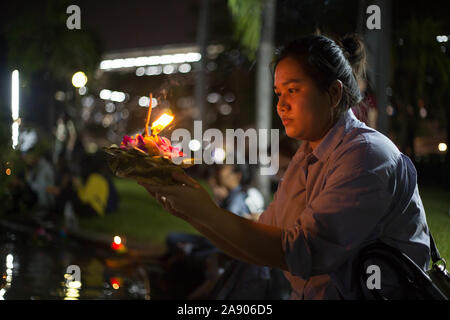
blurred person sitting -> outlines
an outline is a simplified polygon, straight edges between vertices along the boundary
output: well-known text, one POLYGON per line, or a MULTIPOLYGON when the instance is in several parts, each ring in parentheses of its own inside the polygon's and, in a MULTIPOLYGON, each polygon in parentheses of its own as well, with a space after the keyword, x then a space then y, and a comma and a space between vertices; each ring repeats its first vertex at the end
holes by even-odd
POLYGON ((118 195, 113 183, 103 171, 104 166, 99 154, 87 156, 85 164, 82 168, 82 177, 72 177, 73 190, 72 203, 76 214, 83 216, 103 216, 108 212, 112 212, 116 210, 118 206, 118 195))
POLYGON ((53 167, 47 159, 46 156, 46 150, 44 146, 40 145, 36 145, 22 155, 26 165, 25 180, 30 187, 37 195, 37 203, 39 210, 39 215, 47 213, 54 203, 54 195, 46 191, 48 186, 53 186, 55 180, 53 167))
POLYGON ((248 219, 258 220, 259 214, 263 212, 265 204, 263 194, 256 188, 251 186, 252 176, 252 172, 248 165, 240 164, 223 164, 215 167, 213 178, 209 182, 214 184, 213 191, 216 195, 221 194, 222 196, 218 202, 219 206, 238 215, 248 219))
POLYGON ((63 215, 64 219, 64 227, 71 229, 75 229, 77 226, 77 221, 73 211, 72 200, 75 198, 72 181, 75 175, 72 172, 64 155, 60 155, 57 160, 55 170, 55 185, 47 187, 47 191, 55 195, 55 202, 53 210, 49 217, 51 220, 56 221, 63 215))
POLYGON ((63 112, 58 118, 56 122, 55 137, 56 137, 52 157, 53 162, 56 163, 62 155, 70 162, 73 149, 77 140, 77 133, 73 122, 67 112, 63 112))
POLYGON ((217 179, 220 185, 226 188, 228 192, 227 196, 221 202, 219 206, 240 216, 247 218, 251 218, 251 213, 245 201, 247 196, 246 189, 250 179, 249 171, 244 166, 224 164, 219 167, 217 173, 217 179))
POLYGON ((6 202, 6 213, 17 214, 26 211, 32 210, 37 205, 38 199, 37 193, 33 191, 29 184, 27 182, 25 178, 25 172, 19 172, 12 174, 7 184, 7 191, 9 196, 6 202))

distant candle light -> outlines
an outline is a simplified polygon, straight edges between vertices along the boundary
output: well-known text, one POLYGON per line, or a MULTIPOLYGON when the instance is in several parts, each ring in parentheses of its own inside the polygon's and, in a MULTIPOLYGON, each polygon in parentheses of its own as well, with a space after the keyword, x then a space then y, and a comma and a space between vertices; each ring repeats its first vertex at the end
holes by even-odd
POLYGON ((119 236, 115 236, 114 239, 114 243, 117 243, 115 244, 120 245, 121 243, 122 242, 120 237, 119 236))

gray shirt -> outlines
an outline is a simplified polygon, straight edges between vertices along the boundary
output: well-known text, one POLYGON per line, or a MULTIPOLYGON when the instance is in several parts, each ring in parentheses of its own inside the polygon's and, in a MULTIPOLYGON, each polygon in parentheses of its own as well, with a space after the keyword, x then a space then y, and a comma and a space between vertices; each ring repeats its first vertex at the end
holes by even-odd
POLYGON ((46 188, 50 186, 54 186, 55 182, 54 173, 52 167, 48 161, 43 157, 41 157, 35 167, 28 172, 27 171, 26 180, 32 190, 37 194, 38 198, 38 204, 40 207, 47 208, 51 205, 54 200, 54 196, 47 192, 46 188))
POLYGON ((231 190, 226 198, 221 202, 220 207, 225 209, 239 216, 245 217, 245 215, 250 213, 249 209, 245 202, 246 196, 241 185, 238 185, 235 189, 231 190))
POLYGON ((268 208, 260 217, 260 222, 282 228, 282 244, 289 272, 283 272, 292 285, 292 299, 321 299, 358 298, 358 294, 352 282, 352 260, 361 248, 375 240, 381 240, 388 244, 398 248, 405 253, 424 270, 428 267, 430 257, 428 229, 424 210, 417 185, 417 173, 410 159, 401 153, 387 137, 356 119, 352 111, 348 110, 329 131, 312 153, 308 142, 303 142, 291 161, 268 208))

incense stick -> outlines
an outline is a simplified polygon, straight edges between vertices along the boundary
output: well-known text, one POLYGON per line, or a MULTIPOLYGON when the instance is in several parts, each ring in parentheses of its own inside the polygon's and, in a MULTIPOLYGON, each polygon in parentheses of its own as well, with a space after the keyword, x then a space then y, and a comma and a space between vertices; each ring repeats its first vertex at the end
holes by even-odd
POLYGON ((149 108, 148 110, 146 123, 145 128, 145 135, 148 136, 149 136, 149 130, 148 128, 151 114, 152 110, 152 93, 150 93, 150 97, 149 108))

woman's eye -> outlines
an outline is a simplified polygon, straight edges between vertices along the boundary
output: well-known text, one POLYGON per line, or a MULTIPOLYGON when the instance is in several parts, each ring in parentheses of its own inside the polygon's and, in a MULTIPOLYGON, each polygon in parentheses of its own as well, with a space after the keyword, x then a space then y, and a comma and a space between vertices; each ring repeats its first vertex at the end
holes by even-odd
POLYGON ((289 88, 288 91, 290 93, 294 93, 298 91, 296 88, 289 88))

